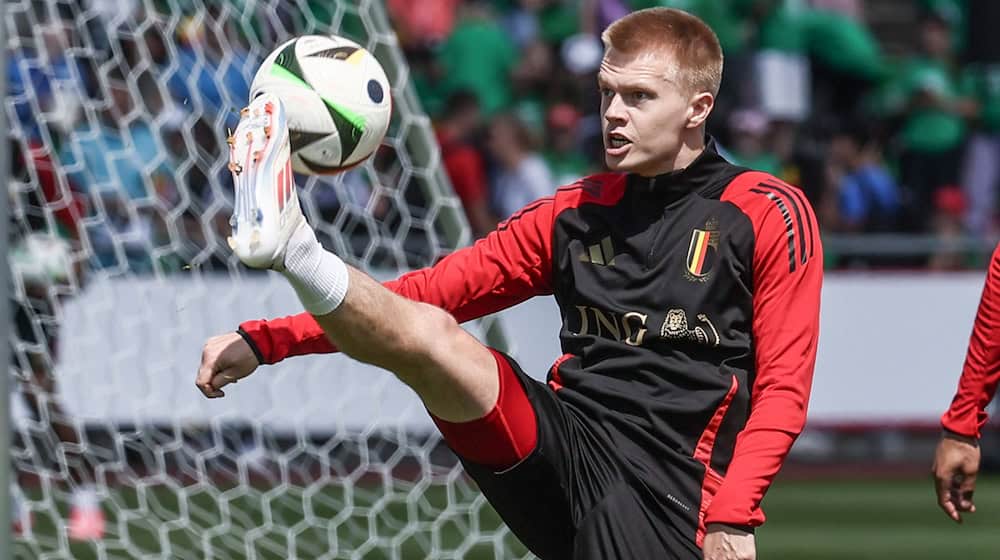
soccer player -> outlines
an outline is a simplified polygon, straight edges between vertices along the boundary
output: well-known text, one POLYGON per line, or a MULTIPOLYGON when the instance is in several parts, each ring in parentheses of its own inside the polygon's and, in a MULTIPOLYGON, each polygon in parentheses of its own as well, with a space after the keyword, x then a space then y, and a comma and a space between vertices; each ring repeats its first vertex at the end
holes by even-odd
POLYGON ((975 513, 973 495, 980 462, 979 440, 982 428, 987 420, 986 408, 993 398, 1000 382, 1000 245, 993 253, 973 328, 965 362, 956 393, 949 408, 942 417, 943 433, 936 450, 932 471, 936 484, 938 504, 952 520, 962 522, 962 512, 975 513))
POLYGON ((415 390, 448 443, 512 531, 539 558, 616 559, 678 558, 755 559, 754 528, 765 521, 759 504, 804 423, 816 351, 823 259, 816 219, 802 192, 768 175, 726 163, 704 130, 721 80, 722 53, 716 36, 702 21, 680 10, 656 8, 631 13, 612 24, 602 36, 607 48, 598 77, 608 173, 587 177, 523 208, 474 246, 454 252, 435 265, 381 285, 321 248, 293 200, 280 213, 274 205, 276 178, 288 157, 281 104, 266 94, 253 101, 235 136, 233 165, 239 200, 255 199, 265 216, 259 226, 237 207, 233 250, 247 265, 279 269, 291 283, 308 313, 284 319, 243 323, 238 331, 207 341, 196 383, 207 397, 221 397, 226 386, 250 374, 257 366, 300 354, 338 351, 389 370, 415 390), (554 295, 562 315, 561 343, 564 354, 549 370, 547 384, 532 380, 510 357, 485 346, 459 327, 461 322, 492 313, 539 295, 554 295), (262 163, 241 159, 259 149, 262 163))

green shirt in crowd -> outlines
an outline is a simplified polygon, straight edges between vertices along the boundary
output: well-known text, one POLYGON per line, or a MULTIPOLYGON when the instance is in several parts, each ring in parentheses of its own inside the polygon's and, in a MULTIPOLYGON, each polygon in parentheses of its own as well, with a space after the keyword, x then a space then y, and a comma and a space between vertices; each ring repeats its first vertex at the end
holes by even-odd
POLYGON ((570 184, 582 177, 589 175, 595 171, 590 161, 583 153, 578 150, 574 150, 569 152, 557 152, 550 150, 543 153, 543 156, 549 166, 554 179, 559 186, 570 184))
POLYGON ((477 93, 483 112, 488 115, 508 107, 512 99, 510 73, 517 62, 517 49, 509 37, 496 22, 477 19, 467 19, 458 23, 450 37, 445 41, 437 55, 444 76, 442 86, 445 95, 464 89, 477 93))
POLYGON ((1000 134, 1000 64, 992 64, 988 65, 973 65, 965 69, 963 80, 963 89, 975 98, 980 105, 979 120, 982 129, 993 134, 1000 134))
POLYGON ((882 79, 885 71, 880 46, 868 28, 860 22, 840 13, 826 10, 812 10, 807 12, 800 18, 809 51, 816 59, 831 68, 845 74, 870 80, 882 79))
MULTIPOLYGON (((941 62, 923 57, 914 57, 903 64, 890 88, 890 109, 905 110, 914 98, 922 92, 928 92, 948 103, 953 102, 961 96, 959 85, 948 66, 941 62)), ((925 152, 941 152, 957 148, 962 141, 966 131, 966 126, 962 117, 950 111, 936 107, 918 107, 911 110, 905 119, 901 133, 902 141, 907 149, 925 152)))

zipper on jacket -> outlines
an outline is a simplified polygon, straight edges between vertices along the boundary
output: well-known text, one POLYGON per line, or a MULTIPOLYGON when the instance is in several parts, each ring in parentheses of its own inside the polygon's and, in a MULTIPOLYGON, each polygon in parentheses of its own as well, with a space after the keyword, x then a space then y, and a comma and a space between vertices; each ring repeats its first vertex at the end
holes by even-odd
MULTIPOLYGON (((661 212, 656 224, 654 233, 650 239, 649 246, 644 264, 644 270, 648 271, 650 269, 650 265, 656 245, 658 239, 662 232, 663 224, 665 217, 663 212, 661 212)), ((648 179, 647 195, 652 195, 654 191, 656 178, 654 177, 648 179)))

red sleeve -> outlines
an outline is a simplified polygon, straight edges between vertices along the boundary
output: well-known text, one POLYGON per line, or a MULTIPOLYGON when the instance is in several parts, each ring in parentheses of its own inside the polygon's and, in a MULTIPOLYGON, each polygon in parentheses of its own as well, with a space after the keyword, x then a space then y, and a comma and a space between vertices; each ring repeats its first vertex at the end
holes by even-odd
POLYGON ((949 408, 942 417, 942 426, 946 429, 965 436, 979 438, 981 429, 987 420, 986 407, 995 395, 1000 377, 1000 244, 993 253, 974 324, 966 358, 956 394, 949 408))
MULTIPOLYGON (((409 273, 384 284, 390 290, 410 299, 435 305, 449 312, 460 322, 478 318, 507 308, 536 295, 551 293, 552 249, 552 228, 554 216, 554 200, 550 197, 532 203, 499 225, 496 230, 470 247, 461 249, 445 257, 434 266, 409 273)), ((272 364, 292 356, 336 351, 311 314, 304 313, 278 319, 245 322, 239 326, 263 363, 272 364)))
POLYGON ((737 179, 744 186, 736 191, 733 201, 752 219, 755 238, 753 260, 753 341, 755 356, 755 374, 751 392, 750 416, 737 439, 734 455, 721 485, 706 513, 705 522, 758 527, 766 519, 759 505, 805 422, 817 348, 823 259, 817 220, 809 203, 799 190, 762 173, 749 173, 737 179))

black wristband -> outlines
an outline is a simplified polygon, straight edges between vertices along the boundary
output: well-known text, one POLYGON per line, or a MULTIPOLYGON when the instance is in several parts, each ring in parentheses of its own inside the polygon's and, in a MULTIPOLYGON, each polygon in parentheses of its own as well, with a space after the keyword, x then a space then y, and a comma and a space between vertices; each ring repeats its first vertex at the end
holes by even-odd
POLYGON ((745 532, 751 534, 755 533, 755 526, 736 524, 730 523, 716 522, 705 524, 707 525, 711 524, 722 525, 745 532))
POLYGON ((236 332, 244 339, 251 349, 258 361, 258 365, 262 365, 266 363, 259 349, 248 333, 245 332, 242 328, 238 328, 236 332))
POLYGON ((943 432, 943 437, 959 441, 978 447, 979 443, 978 438, 958 433, 950 430, 944 427, 943 432))

